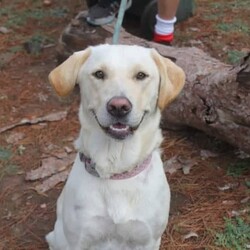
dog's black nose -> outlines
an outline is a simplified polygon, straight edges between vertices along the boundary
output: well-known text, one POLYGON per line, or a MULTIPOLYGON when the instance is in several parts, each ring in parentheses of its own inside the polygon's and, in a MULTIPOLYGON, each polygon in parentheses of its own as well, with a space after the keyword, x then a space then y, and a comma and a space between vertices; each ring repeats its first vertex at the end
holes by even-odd
POLYGON ((111 98, 107 104, 107 108, 108 114, 109 112, 112 116, 119 117, 123 117, 130 113, 132 109, 132 105, 130 101, 125 97, 113 97, 112 100, 111 98))

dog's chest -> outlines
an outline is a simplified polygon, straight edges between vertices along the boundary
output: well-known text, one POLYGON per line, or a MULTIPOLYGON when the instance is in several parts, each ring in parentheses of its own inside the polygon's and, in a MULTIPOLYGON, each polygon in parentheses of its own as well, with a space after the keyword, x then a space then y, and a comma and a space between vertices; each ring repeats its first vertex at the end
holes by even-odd
POLYGON ((150 217, 155 215, 159 209, 157 200, 164 200, 167 195, 168 185, 160 167, 154 167, 145 172, 145 174, 138 177, 125 180, 118 180, 104 181, 99 178, 94 177, 85 172, 82 165, 77 161, 71 172, 65 188, 66 193, 65 197, 65 205, 70 214, 75 214, 76 217, 85 218, 95 216, 108 216, 116 223, 122 223, 128 220, 141 218, 145 220, 150 217))
MULTIPOLYGON (((79 216, 77 216, 76 220, 79 224, 75 225, 78 229, 81 228, 81 236, 79 235, 80 242, 84 242, 84 246, 89 245, 88 249, 107 249, 111 250, 124 249, 138 249, 145 250, 147 245, 152 241, 153 236, 152 229, 148 222, 148 217, 141 208, 145 206, 139 195, 127 190, 112 190, 108 189, 100 191, 98 200, 93 199, 89 204, 81 207, 79 202, 75 207, 79 216), (80 222, 84 221, 84 223, 80 222)), ((92 195, 96 196, 93 192, 92 195)))
MULTIPOLYGON (((138 210, 146 205, 147 201, 142 193, 144 193, 140 187, 120 187, 124 185, 116 185, 96 185, 95 189, 89 186, 85 186, 85 188, 80 188, 82 191, 78 190, 78 195, 76 192, 76 197, 72 201, 70 210, 78 216, 86 218, 90 218, 94 216, 102 216, 110 218, 114 223, 124 223, 124 222, 138 217, 138 210)), ((142 212, 140 212, 140 216, 144 216, 142 212)))
POLYGON ((143 201, 140 197, 141 192, 137 189, 131 190, 127 189, 113 190, 107 190, 102 194, 104 199, 104 202, 107 214, 114 222, 115 223, 122 223, 130 219, 132 219, 136 216, 138 208, 142 205, 143 201))

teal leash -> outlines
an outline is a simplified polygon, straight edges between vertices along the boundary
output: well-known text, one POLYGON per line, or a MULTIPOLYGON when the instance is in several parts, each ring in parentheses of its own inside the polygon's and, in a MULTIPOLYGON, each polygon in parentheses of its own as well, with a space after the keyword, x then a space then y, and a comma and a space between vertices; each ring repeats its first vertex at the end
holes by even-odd
POLYGON ((114 32, 112 40, 113 45, 114 44, 118 44, 120 32, 124 16, 126 9, 127 4, 127 0, 121 0, 120 9, 119 7, 118 17, 115 25, 114 32))

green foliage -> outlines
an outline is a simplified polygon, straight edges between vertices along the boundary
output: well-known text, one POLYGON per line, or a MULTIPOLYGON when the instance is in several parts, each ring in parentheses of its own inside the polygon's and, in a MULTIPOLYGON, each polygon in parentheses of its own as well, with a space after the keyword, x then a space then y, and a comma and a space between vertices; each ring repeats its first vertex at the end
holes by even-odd
POLYGON ((8 6, 8 7, 1 8, 0 11, 0 17, 5 16, 7 16, 9 12, 10 13, 12 10, 12 6, 8 6))
POLYGON ((41 21, 48 17, 57 18, 62 18, 66 17, 68 13, 68 9, 66 8, 56 8, 46 9, 36 4, 36 6, 30 9, 18 9, 12 6, 7 7, 0 10, 0 17, 4 16, 4 15, 8 17, 4 25, 5 26, 9 28, 13 28, 22 26, 26 24, 29 20, 30 19, 41 21))
POLYGON ((16 53, 19 52, 23 50, 22 46, 17 45, 17 46, 10 47, 8 50, 12 53, 16 53))
POLYGON ((247 159, 242 159, 237 161, 237 162, 234 163, 229 166, 227 171, 227 175, 235 177, 238 177, 242 175, 248 171, 250 171, 250 158, 245 158, 247 159))
POLYGON ((19 167, 16 165, 9 164, 11 165, 7 165, 4 170, 5 174, 10 175, 14 175, 18 173, 19 171, 19 167))
POLYGON ((245 183, 245 184, 249 189, 250 187, 250 180, 246 180, 245 183))
POLYGON ((69 12, 67 8, 57 8, 53 9, 50 9, 49 14, 51 16, 58 18, 62 18, 67 16, 68 12, 69 12))
POLYGON ((10 150, 3 148, 0 147, 0 159, 1 161, 5 161, 9 160, 12 154, 12 152, 10 150))
POLYGON ((205 19, 208 20, 212 21, 216 21, 220 19, 221 19, 222 15, 222 13, 218 14, 219 13, 205 13, 204 16, 205 19))
POLYGON ((244 222, 240 217, 236 217, 235 219, 225 219, 225 227, 223 232, 219 233, 216 234, 216 242, 215 240, 216 245, 232 250, 242 250, 247 249, 246 244, 247 246, 250 242, 250 225, 244 222))
POLYGON ((236 1, 219 2, 215 1, 211 1, 211 8, 213 9, 217 9, 221 11, 226 10, 224 9, 229 9, 231 10, 235 8, 240 9, 240 8, 249 9, 250 7, 249 2, 245 0, 234 0, 236 1))
POLYGON ((227 54, 228 59, 229 63, 234 64, 240 63, 239 62, 245 55, 245 53, 241 51, 233 50, 229 50, 227 54))
POLYGON ((0 147, 0 183, 2 179, 5 175, 14 175, 19 173, 20 171, 20 167, 15 164, 14 165, 11 161, 11 159, 14 153, 8 148, 7 149, 5 148, 0 147))
POLYGON ((218 24, 217 23, 217 28, 223 31, 224 32, 238 32, 249 33, 249 28, 248 24, 244 22, 241 20, 232 20, 232 22, 228 23, 222 22, 218 24))
POLYGON ((39 55, 42 50, 44 45, 47 44, 55 42, 53 41, 55 40, 51 38, 42 33, 38 32, 34 34, 24 43, 24 45, 25 49, 30 53, 35 55, 39 55))

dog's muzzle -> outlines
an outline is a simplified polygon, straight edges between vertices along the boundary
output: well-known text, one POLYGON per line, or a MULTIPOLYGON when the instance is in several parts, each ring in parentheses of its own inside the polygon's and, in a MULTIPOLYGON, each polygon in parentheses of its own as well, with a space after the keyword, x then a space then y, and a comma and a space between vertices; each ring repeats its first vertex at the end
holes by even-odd
POLYGON ((132 105, 131 103, 126 97, 122 96, 118 96, 111 98, 108 102, 106 108, 107 111, 115 122, 110 125, 109 127, 105 128, 106 133, 107 133, 112 137, 116 139, 122 140, 132 134, 133 130, 129 125, 125 122, 132 109, 132 105))
POLYGON ((141 124, 147 112, 146 110, 142 115, 141 118, 137 124, 130 124, 130 119, 129 117, 133 107, 130 101, 125 97, 121 96, 117 96, 112 98, 107 102, 106 109, 109 116, 109 121, 108 125, 102 125, 102 124, 98 118, 94 109, 91 110, 98 124, 104 131, 106 133, 113 138, 119 140, 123 140, 134 133, 138 128, 141 124))

